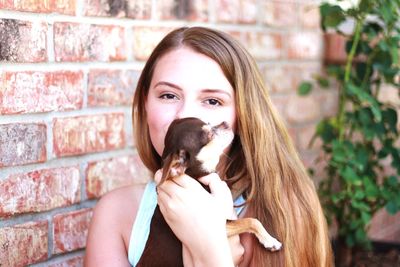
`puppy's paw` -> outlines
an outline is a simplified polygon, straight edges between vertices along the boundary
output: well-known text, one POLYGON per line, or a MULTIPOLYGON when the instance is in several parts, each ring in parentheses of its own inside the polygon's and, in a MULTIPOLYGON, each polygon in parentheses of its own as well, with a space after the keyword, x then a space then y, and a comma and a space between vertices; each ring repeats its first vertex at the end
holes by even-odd
POLYGON ((265 248, 273 252, 276 251, 280 250, 282 247, 282 243, 281 243, 276 239, 272 237, 268 237, 270 238, 266 238, 263 240, 261 242, 265 248))

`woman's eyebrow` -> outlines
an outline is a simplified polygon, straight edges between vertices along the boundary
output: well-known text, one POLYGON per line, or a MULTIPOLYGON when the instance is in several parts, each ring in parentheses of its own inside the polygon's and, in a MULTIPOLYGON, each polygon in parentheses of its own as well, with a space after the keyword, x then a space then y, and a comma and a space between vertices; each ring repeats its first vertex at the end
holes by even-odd
POLYGON ((163 81, 159 81, 161 82, 157 82, 154 87, 155 88, 159 86, 166 86, 174 88, 180 90, 182 90, 182 88, 175 84, 169 82, 163 81))
POLYGON ((231 98, 232 96, 230 93, 225 90, 221 89, 203 89, 202 92, 207 93, 219 93, 224 94, 229 97, 231 98))

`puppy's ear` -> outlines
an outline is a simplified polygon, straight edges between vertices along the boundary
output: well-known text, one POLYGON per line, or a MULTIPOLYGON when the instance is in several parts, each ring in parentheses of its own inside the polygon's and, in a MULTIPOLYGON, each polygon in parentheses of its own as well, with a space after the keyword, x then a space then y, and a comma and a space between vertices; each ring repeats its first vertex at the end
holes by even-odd
POLYGON ((181 149, 179 151, 175 153, 171 153, 171 154, 167 156, 163 163, 163 170, 162 177, 160 183, 161 183, 168 179, 182 175, 185 172, 189 158, 188 154, 185 150, 181 149))

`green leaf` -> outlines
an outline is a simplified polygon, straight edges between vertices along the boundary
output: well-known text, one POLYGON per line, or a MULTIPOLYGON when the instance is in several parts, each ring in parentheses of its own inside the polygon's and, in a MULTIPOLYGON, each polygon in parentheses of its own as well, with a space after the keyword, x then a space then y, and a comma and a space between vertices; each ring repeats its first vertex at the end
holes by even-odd
POLYGON ((372 217, 371 214, 363 211, 361 213, 361 217, 364 225, 368 225, 371 220, 372 217))
POLYGON ((351 206, 355 208, 356 209, 363 211, 368 212, 371 210, 371 207, 365 203, 364 202, 353 199, 351 202, 351 206))
POLYGON ((343 163, 347 162, 347 156, 344 150, 335 150, 332 154, 334 161, 341 163, 343 163))
POLYGON ((360 185, 361 183, 360 178, 357 174, 351 167, 347 166, 343 169, 345 170, 340 170, 340 173, 341 175, 348 183, 356 185, 360 185))
POLYGON ((359 10, 364 13, 370 12, 369 11, 372 7, 371 1, 369 0, 361 0, 359 4, 359 10))
POLYGON ((309 82, 303 82, 299 85, 298 90, 298 94, 301 95, 307 95, 311 92, 312 88, 312 84, 309 82))
POLYGON ((367 238, 366 232, 365 232, 364 228, 358 228, 356 231, 356 237, 357 243, 364 243, 367 238))
POLYGON ((376 121, 378 121, 378 122, 382 120, 382 116, 379 104, 377 100, 372 96, 364 90, 350 83, 346 85, 346 87, 347 91, 351 94, 356 96, 362 104, 366 104, 369 105, 376 121))
POLYGON ((324 143, 328 143, 331 142, 332 138, 333 140, 337 134, 337 132, 333 125, 332 125, 331 121, 327 120, 321 120, 317 125, 316 129, 316 133, 319 137, 320 136, 324 143))
POLYGON ((379 8, 379 13, 383 19, 386 23, 390 23, 391 22, 393 17, 393 13, 388 5, 380 5, 379 8))
POLYGON ((353 247, 355 245, 355 241, 353 236, 351 234, 347 234, 349 235, 346 235, 346 243, 349 247, 353 247))
POLYGON ((387 52, 389 51, 389 47, 388 43, 384 40, 380 40, 378 44, 379 48, 383 51, 387 52))
POLYGON ((345 198, 344 194, 343 193, 339 193, 337 194, 333 194, 331 197, 333 203, 336 204, 337 204, 345 198))
POLYGON ((339 65, 329 65, 326 70, 328 75, 337 78, 339 80, 343 80, 344 76, 344 68, 339 65))
POLYGON ((328 79, 325 79, 327 78, 321 76, 317 76, 316 79, 318 83, 321 87, 322 88, 328 88, 330 84, 328 79))
POLYGON ((389 130, 395 133, 397 133, 397 123, 398 117, 397 119, 397 114, 396 110, 392 109, 393 108, 389 108, 383 111, 383 116, 384 120, 388 125, 389 130))
MULTIPOLYGON (((364 27, 363 32, 365 32, 368 36, 369 41, 377 40, 375 39, 383 29, 382 28, 378 23, 374 22, 369 22, 371 23, 367 23, 364 27)), ((368 1, 370 0, 366 0, 368 1)))
MULTIPOLYGON (((392 63, 392 57, 389 51, 383 50, 382 47, 379 46, 379 48, 381 48, 376 54, 373 61, 373 68, 383 73, 385 71, 391 67, 392 63)), ((383 47, 385 47, 384 44, 383 47)))
POLYGON ((363 126, 368 127, 371 125, 372 121, 372 117, 373 115, 370 109, 368 108, 362 108, 357 112, 358 118, 358 120, 363 126))
POLYGON ((323 3, 320 7, 320 11, 322 19, 322 26, 324 30, 327 28, 335 28, 345 20, 346 18, 343 11, 340 6, 335 5, 331 5, 327 3, 323 3))
MULTIPOLYGON (((363 62, 358 62, 356 65, 356 72, 358 79, 363 80, 365 75, 366 75, 367 71, 367 64, 363 62)), ((369 77, 368 78, 373 74, 371 73, 369 73, 369 77)))
POLYGON ((389 201, 386 205, 385 207, 389 214, 393 215, 396 214, 399 209, 399 208, 394 201, 389 201))
POLYGON ((359 190, 357 190, 354 195, 354 198, 358 200, 360 200, 364 198, 365 197, 365 193, 363 191, 359 190))
POLYGON ((352 220, 350 223, 349 228, 353 230, 354 230, 360 227, 360 221, 358 220, 352 220))
POLYGON ((368 162, 369 151, 365 148, 363 147, 359 147, 356 151, 355 160, 355 164, 356 168, 360 171, 364 171, 367 166, 368 162))
POLYGON ((388 185, 393 187, 397 187, 399 185, 399 181, 398 181, 397 177, 393 176, 390 176, 387 180, 388 185))

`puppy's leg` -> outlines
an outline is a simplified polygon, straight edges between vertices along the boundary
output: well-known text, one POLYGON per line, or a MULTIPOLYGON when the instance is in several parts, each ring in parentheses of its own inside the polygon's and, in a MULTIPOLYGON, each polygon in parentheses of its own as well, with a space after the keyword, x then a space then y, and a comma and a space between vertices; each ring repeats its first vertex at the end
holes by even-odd
POLYGON ((260 221, 254 218, 243 218, 235 220, 227 220, 227 236, 231 236, 242 233, 247 232, 255 234, 261 244, 263 244, 265 248, 271 251, 276 251, 281 249, 282 245, 279 241, 274 238, 267 232, 263 226, 260 221))

